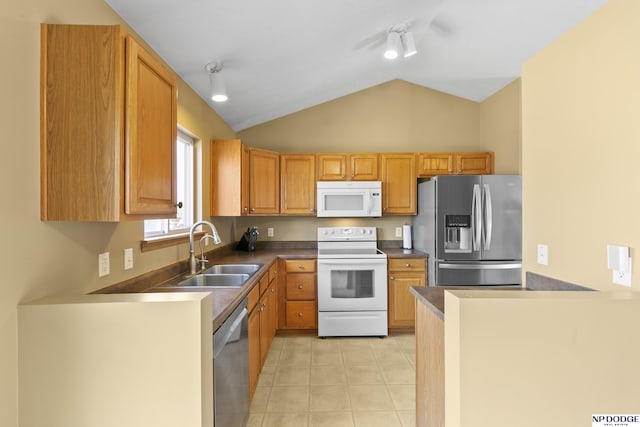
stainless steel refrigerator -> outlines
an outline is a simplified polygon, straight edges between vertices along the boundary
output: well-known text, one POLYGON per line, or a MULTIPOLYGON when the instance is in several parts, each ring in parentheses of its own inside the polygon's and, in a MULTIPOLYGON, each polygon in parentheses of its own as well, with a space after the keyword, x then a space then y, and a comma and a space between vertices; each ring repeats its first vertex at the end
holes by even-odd
POLYGON ((418 213, 413 222, 413 246, 428 253, 428 286, 512 285, 522 285, 522 187, 520 175, 462 175, 457 176, 440 176, 418 183, 418 213))

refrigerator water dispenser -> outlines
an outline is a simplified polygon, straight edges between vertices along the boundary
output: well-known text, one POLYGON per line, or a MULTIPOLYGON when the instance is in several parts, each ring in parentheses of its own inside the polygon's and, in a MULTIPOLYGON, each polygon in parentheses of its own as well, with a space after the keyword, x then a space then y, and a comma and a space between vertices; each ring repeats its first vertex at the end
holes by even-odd
POLYGON ((456 253, 467 253, 471 252, 472 245, 471 244, 471 215, 457 215, 445 215, 445 235, 444 248, 445 252, 456 253))

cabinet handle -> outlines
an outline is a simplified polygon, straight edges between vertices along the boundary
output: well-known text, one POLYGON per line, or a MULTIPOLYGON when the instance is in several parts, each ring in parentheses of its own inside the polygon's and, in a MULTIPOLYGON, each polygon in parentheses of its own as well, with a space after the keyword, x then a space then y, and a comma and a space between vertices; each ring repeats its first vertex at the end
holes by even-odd
POLYGON ((458 172, 458 174, 461 174, 462 173, 462 169, 459 169, 458 172))
POLYGON ((181 202, 177 202, 179 203, 174 204, 174 207, 181 208, 183 207, 183 203, 181 202))
POLYGON ((406 263, 405 267, 408 268, 412 267, 411 266, 411 264, 410 263, 406 263))
POLYGON ((310 208, 309 211, 311 212, 315 212, 315 209, 314 208, 310 208))
POLYGON ((251 208, 250 211, 253 212, 255 211, 255 208, 251 208))
POLYGON ((302 290, 303 289, 303 285, 301 284, 299 284, 298 287, 298 289, 302 290))
POLYGON ((270 292, 273 293, 275 292, 275 288, 270 288, 270 292))
POLYGON ((389 279, 391 280, 395 280, 395 277, 394 276, 390 276, 389 279))
POLYGON ((303 270, 304 268, 304 266, 302 265, 298 265, 297 268, 303 270))
POLYGON ((246 207, 243 207, 243 212, 247 212, 248 211, 248 207, 244 206, 246 207))
POLYGON ((298 317, 303 317, 303 313, 301 312, 299 312, 298 315, 298 317))

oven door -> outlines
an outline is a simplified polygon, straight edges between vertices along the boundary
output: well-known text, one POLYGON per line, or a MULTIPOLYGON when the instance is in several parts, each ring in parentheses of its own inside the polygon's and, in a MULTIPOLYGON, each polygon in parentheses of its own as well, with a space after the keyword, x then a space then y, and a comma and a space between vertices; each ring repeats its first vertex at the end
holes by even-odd
POLYGON ((387 310, 387 259, 318 259, 318 311, 353 311, 376 310, 387 310))

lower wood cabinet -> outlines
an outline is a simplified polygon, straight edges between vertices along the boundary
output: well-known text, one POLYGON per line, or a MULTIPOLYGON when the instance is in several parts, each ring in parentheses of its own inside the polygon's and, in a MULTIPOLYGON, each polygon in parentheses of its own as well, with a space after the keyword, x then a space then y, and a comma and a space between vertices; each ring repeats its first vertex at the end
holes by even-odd
POLYGON ((388 286, 389 290, 388 307, 388 324, 389 328, 415 328, 415 300, 414 296, 410 294, 409 289, 413 286, 426 286, 426 259, 422 258, 390 258, 388 269, 388 286))
POLYGON ((284 273, 284 280, 281 281, 281 288, 282 292, 279 299, 279 329, 313 329, 317 328, 317 305, 316 274, 316 259, 305 259, 303 260, 281 260, 281 269, 284 273))
POLYGON ((263 274, 258 283, 250 292, 248 296, 248 305, 249 315, 248 324, 249 356, 250 396, 253 397, 258 381, 260 373, 265 361, 276 330, 277 319, 276 276, 276 265, 274 261, 268 272, 263 274))

